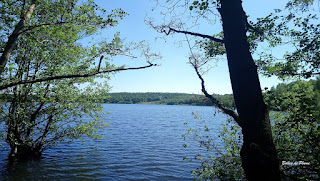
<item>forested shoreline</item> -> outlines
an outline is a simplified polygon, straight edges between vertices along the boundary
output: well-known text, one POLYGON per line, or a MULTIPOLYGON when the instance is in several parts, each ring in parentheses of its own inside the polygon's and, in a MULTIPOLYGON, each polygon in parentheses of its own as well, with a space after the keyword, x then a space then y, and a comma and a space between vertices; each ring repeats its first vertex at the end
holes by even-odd
MULTIPOLYGON (((154 92, 138 93, 120 92, 118 93, 108 93, 108 96, 106 100, 105 98, 105 103, 128 104, 149 104, 172 105, 184 105, 205 106, 210 106, 213 104, 203 95, 196 94, 178 93, 168 93, 154 92)), ((234 107, 233 99, 232 94, 219 95, 217 94, 215 95, 214 95, 218 100, 226 106, 232 108, 230 107, 234 107)))
MULTIPOLYGON (((181 105, 204 106, 212 106, 211 101, 203 95, 199 94, 177 93, 151 92, 119 92, 115 93, 107 93, 104 103, 125 104, 148 104, 171 105, 181 105)), ((316 79, 307 81, 295 81, 288 83, 281 83, 276 86, 272 87, 265 92, 264 91, 264 96, 266 103, 269 107, 270 110, 279 111, 285 109, 285 102, 277 102, 273 97, 286 96, 289 98, 293 94, 297 93, 297 89, 310 89, 312 93, 308 96, 313 98, 316 103, 316 107, 320 108, 320 76, 316 79)), ((233 108, 235 107, 233 98, 233 94, 226 94, 222 95, 218 94, 212 94, 216 99, 220 101, 221 104, 229 108, 233 108)), ((0 94, 0 101, 5 102, 11 97, 5 94, 0 94)))
MULTIPOLYGON (((116 93, 107 93, 107 99, 104 100, 105 103, 124 104, 148 104, 171 105, 182 105, 205 106, 212 106, 211 101, 203 95, 198 94, 178 93, 149 92, 144 93, 138 92, 135 93, 131 92, 120 92, 116 93)), ((312 93, 308 96, 313 98, 316 103, 316 107, 320 108, 320 78, 314 80, 304 81, 295 81, 288 83, 281 83, 276 86, 272 87, 265 92, 264 91, 264 96, 266 103, 269 107, 269 110, 280 111, 285 109, 286 103, 284 102, 277 102, 273 97, 286 96, 289 98, 292 94, 296 94, 298 89, 307 90, 305 89, 310 89, 312 93)), ((235 107, 233 98, 233 94, 226 94, 222 95, 218 94, 212 94, 216 99, 220 101, 221 104, 229 108, 233 108, 235 107)))

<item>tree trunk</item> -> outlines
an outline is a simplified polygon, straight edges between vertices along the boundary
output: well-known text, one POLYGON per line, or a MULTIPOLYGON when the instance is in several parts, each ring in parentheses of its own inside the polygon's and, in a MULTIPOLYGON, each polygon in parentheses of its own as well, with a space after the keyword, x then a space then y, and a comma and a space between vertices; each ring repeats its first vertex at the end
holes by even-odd
POLYGON ((23 145, 13 145, 15 146, 11 146, 11 150, 9 156, 9 160, 12 162, 17 162, 26 160, 30 160, 37 159, 41 158, 42 151, 41 153, 40 149, 32 147, 33 146, 23 145))
POLYGON ((25 26, 28 22, 35 9, 35 4, 32 4, 29 8, 25 15, 23 17, 15 27, 14 31, 13 32, 9 37, 3 52, 0 58, 0 74, 2 74, 7 63, 15 46, 18 39, 21 35, 21 31, 25 26))
POLYGON ((249 49, 249 45, 246 34, 247 30, 247 18, 245 13, 243 10, 241 0, 221 0, 221 7, 219 11, 221 15, 223 24, 225 48, 226 48, 230 76, 235 102, 239 117, 243 125, 241 125, 244 140, 241 151, 242 165, 248 180, 280 180, 279 163, 274 143, 273 142, 268 109, 264 102, 257 72, 257 68, 252 57, 249 49))

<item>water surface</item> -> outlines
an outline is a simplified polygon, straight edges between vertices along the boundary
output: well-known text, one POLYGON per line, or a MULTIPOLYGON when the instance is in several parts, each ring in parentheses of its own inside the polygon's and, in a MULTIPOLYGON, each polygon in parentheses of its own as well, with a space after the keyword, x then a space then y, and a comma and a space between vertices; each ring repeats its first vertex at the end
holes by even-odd
MULTIPOLYGON (((187 142, 183 140, 181 135, 186 132, 189 127, 198 127, 200 123, 193 118, 192 112, 198 112, 207 122, 213 130, 217 130, 221 123, 226 117, 218 113, 214 118, 214 111, 212 107, 189 106, 144 105, 104 104, 104 110, 110 112, 109 114, 104 114, 104 119, 111 125, 102 131, 103 139, 97 140, 86 140, 83 146, 78 140, 70 144, 63 144, 48 150, 43 153, 43 159, 36 161, 31 161, 19 164, 0 175, 5 180, 193 180, 193 176, 189 173, 200 165, 196 162, 182 162, 183 156, 192 156, 201 151, 206 152, 195 145, 189 149, 185 149, 182 145, 187 142), (188 121, 187 125, 183 124, 188 121)), ((0 149, 0 166, 4 171, 6 168, 8 150, 0 149)), ((187 145, 194 145, 190 141, 187 145)))

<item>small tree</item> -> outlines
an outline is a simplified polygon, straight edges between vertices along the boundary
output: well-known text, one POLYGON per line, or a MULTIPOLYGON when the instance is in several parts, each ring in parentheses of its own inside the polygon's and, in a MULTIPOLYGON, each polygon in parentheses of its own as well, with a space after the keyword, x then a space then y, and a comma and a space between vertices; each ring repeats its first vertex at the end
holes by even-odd
POLYGON ((270 107, 271 107, 280 112, 273 112, 272 116, 274 119, 273 127, 274 139, 281 163, 281 170, 284 178, 289 178, 293 180, 316 180, 320 178, 320 171, 319 173, 320 165, 320 145, 318 140, 320 139, 319 133, 320 117, 320 111, 318 106, 319 102, 317 94, 320 92, 311 81, 306 82, 298 81, 287 85, 285 91, 276 93, 277 89, 266 94, 266 99, 270 107))
MULTIPOLYGON (((103 66, 103 59, 109 55, 106 59, 119 54, 132 57, 129 51, 132 47, 125 47, 117 33, 111 41, 103 40, 88 47, 84 46, 79 42, 91 35, 97 34, 100 30, 115 26, 126 13, 120 9, 114 10, 108 14, 91 0, 80 2, 75 0, 61 1, 45 1, 31 0, 1 2, 1 38, 0 44, 2 52, 0 63, 1 81, 0 88, 6 96, 5 102, 1 104, 0 117, 6 131, 1 137, 9 144, 11 151, 9 157, 14 160, 25 158, 38 158, 43 151, 61 142, 68 141, 86 136, 98 139, 97 130, 107 125, 101 120, 102 102, 109 88, 106 83, 96 83, 94 78, 110 78, 107 73, 133 69, 140 69, 155 66, 150 61, 153 55, 149 55, 147 50, 143 52, 147 59, 148 66, 128 68, 123 67, 116 67, 107 62, 103 66)), ((141 44, 133 48, 144 48, 141 44)))
MULTIPOLYGON (((188 131, 182 135, 185 140, 196 141, 199 145, 200 149, 204 149, 202 151, 208 153, 201 154, 197 153, 194 157, 184 157, 183 161, 197 161, 202 162, 200 166, 191 172, 195 179, 200 180, 214 180, 218 179, 223 180, 235 180, 244 178, 244 171, 241 166, 241 162, 240 151, 242 143, 242 136, 240 127, 231 120, 229 119, 224 123, 222 123, 221 128, 216 136, 212 136, 212 132, 207 125, 207 121, 205 120, 196 113, 193 113, 195 117, 195 121, 200 121, 200 126, 198 129, 192 128, 188 128, 188 131)), ((185 144, 184 146, 187 150, 190 145, 185 144)), ((184 123, 187 125, 189 123, 184 123)))

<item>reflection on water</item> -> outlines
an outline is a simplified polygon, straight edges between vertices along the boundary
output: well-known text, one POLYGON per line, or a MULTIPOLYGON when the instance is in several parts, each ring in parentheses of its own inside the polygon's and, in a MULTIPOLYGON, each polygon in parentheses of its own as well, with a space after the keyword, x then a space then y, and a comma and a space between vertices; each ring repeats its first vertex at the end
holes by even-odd
POLYGON ((195 162, 182 162, 183 156, 192 156, 199 151, 199 147, 195 146, 190 149, 183 148, 184 142, 181 135, 186 132, 187 128, 191 126, 194 127, 199 123, 193 119, 192 112, 199 111, 211 128, 218 128, 225 117, 221 115, 213 116, 213 108, 209 107, 185 106, 142 105, 104 104, 104 109, 111 114, 105 114, 105 120, 111 125, 102 132, 104 138, 99 140, 86 140, 84 146, 78 140, 70 144, 63 144, 58 146, 43 153, 43 159, 20 163, 7 169, 6 165, 7 161, 6 158, 9 150, 4 150, 0 147, 0 165, 2 169, 2 176, 3 180, 192 180, 193 178, 190 174, 191 170, 195 169, 199 164, 195 162), (183 124, 188 121, 188 126, 183 124))

